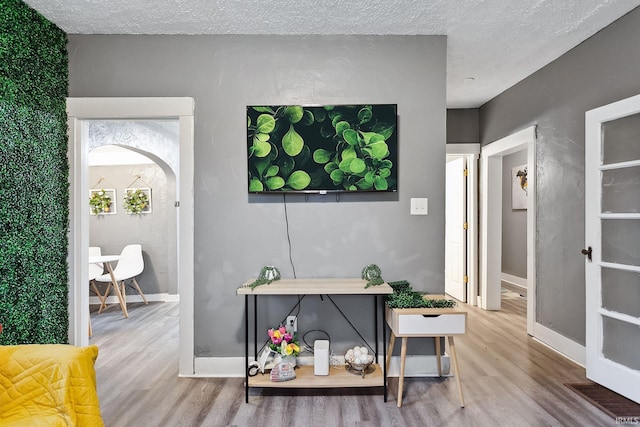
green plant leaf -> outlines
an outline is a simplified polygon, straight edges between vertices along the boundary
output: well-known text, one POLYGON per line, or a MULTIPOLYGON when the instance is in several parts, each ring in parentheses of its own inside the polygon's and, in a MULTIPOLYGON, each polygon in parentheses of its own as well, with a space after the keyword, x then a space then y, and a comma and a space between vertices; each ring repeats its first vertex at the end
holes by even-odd
POLYGON ((287 181, 287 185, 296 190, 301 190, 307 187, 311 183, 311 179, 307 172, 301 170, 297 170, 291 174, 287 181))
POLYGON ((351 126, 349 122, 345 121, 340 121, 335 124, 336 134, 340 135, 341 134, 346 130, 351 128, 351 126))
POLYGON ((301 152, 304 145, 304 141, 302 137, 296 132, 293 125, 290 125, 289 131, 283 136, 282 141, 282 146, 284 150, 288 155, 293 157, 296 156, 301 152))
POLYGON ((384 142, 377 142, 369 145, 362 150, 366 152, 374 159, 380 160, 389 155, 388 145, 384 142))
POLYGON ((271 151, 271 144, 268 142, 264 142, 260 141, 257 137, 254 137, 253 144, 253 154, 259 158, 263 158, 267 156, 271 151))
POLYGON ((339 169, 346 173, 350 173, 351 172, 350 165, 353 160, 353 158, 345 158, 347 159, 343 159, 339 164, 339 169))
POLYGON ((323 124, 320 130, 320 133, 322 137, 326 138, 330 138, 335 135, 334 129, 333 126, 332 126, 327 123, 323 124))
POLYGON ((375 189, 380 191, 384 191, 388 189, 388 184, 386 179, 381 177, 376 177, 374 184, 375 189))
POLYGON ((304 114, 303 108, 300 106, 290 106, 285 109, 284 113, 284 117, 286 117, 291 124, 299 123, 302 119, 304 114))
POLYGON ((371 182, 367 181, 366 178, 361 178, 356 184, 357 187, 363 190, 368 190, 372 188, 373 186, 373 181, 371 182))
POLYGON ((330 177, 334 183, 338 184, 341 183, 344 177, 344 173, 343 171, 339 169, 335 169, 330 173, 330 177))
POLYGON ((316 122, 323 122, 326 118, 326 111, 323 109, 318 109, 314 110, 313 114, 316 122))
POLYGON ((371 185, 369 186, 373 185, 373 184, 375 180, 375 175, 374 171, 370 171, 366 173, 364 178, 367 183, 371 185))
POLYGON ((358 113, 358 119, 360 124, 362 124, 366 123, 370 121, 372 117, 372 112, 370 107, 366 107, 361 109, 358 113))
POLYGON ((267 158, 262 158, 264 159, 256 160, 254 163, 255 166, 259 176, 263 176, 264 173, 267 168, 270 164, 270 160, 267 158))
POLYGON ((349 166, 352 173, 356 174, 363 173, 366 168, 366 166, 365 161, 359 158, 353 158, 349 166))
POLYGON ((358 145, 359 141, 358 135, 357 131, 354 130, 350 128, 343 131, 342 135, 344 139, 349 145, 353 146, 358 145))
POLYGON ((386 124, 388 123, 378 122, 372 128, 373 131, 383 136, 385 141, 390 138, 393 133, 394 129, 394 125, 386 124))
POLYGON ((262 142, 265 142, 269 140, 271 135, 263 133, 259 133, 255 135, 255 138, 262 142))
POLYGON ((313 158, 316 163, 323 164, 329 162, 332 153, 330 151, 323 149, 316 149, 313 154, 313 158))
POLYGON ((247 127, 249 128, 251 125, 251 119, 248 115, 247 117, 247 127))
POLYGON ((276 177, 271 177, 266 180, 266 185, 269 190, 276 190, 282 188, 285 184, 285 182, 283 178, 279 176, 274 176, 276 177))
POLYGON ((354 148, 350 146, 349 146, 343 150, 341 154, 342 160, 349 159, 353 159, 357 157, 357 154, 354 148))
POLYGON ((278 174, 280 168, 276 165, 271 165, 267 170, 264 176, 266 177, 270 177, 275 176, 278 174))
POLYGON ((270 133, 274 130, 276 122, 273 116, 266 114, 262 114, 257 118, 256 131, 259 133, 270 133))
POLYGON ((301 167, 305 165, 309 160, 311 158, 311 154, 310 149, 307 145, 305 145, 298 156, 295 157, 295 163, 301 167))
POLYGON ((261 181, 255 178, 249 182, 249 190, 250 192, 254 192, 263 191, 264 187, 261 181))
POLYGON ((387 168, 392 168, 393 164, 391 160, 385 159, 380 163, 380 167, 387 168))
POLYGON ((312 112, 308 110, 304 110, 304 114, 301 123, 305 125, 309 126, 314 123, 314 116, 312 112))
POLYGON ((331 172, 337 169, 338 169, 338 164, 334 162, 328 162, 324 167, 325 172, 326 172, 329 174, 331 174, 331 172))
POLYGON ((385 142, 385 139, 383 135, 377 133, 373 133, 368 143, 369 144, 374 144, 380 142, 385 142))
POLYGON ((379 176, 383 178, 386 178, 390 176, 391 174, 391 172, 389 168, 382 168, 380 169, 379 170, 379 176))
POLYGON ((332 122, 332 126, 335 128, 338 122, 341 121, 343 116, 340 114, 333 111, 329 113, 330 118, 331 116, 332 122), (336 113, 332 115, 332 113, 336 113))
POLYGON ((385 139, 382 135, 375 132, 362 132, 362 134, 365 144, 368 145, 377 142, 383 142, 386 140, 385 139))
POLYGON ((279 163, 281 172, 283 176, 288 176, 293 170, 295 166, 295 161, 293 158, 289 157, 284 157, 279 163))
POLYGON ((275 114, 274 110, 270 107, 266 106, 255 106, 251 108, 258 112, 266 113, 275 114))

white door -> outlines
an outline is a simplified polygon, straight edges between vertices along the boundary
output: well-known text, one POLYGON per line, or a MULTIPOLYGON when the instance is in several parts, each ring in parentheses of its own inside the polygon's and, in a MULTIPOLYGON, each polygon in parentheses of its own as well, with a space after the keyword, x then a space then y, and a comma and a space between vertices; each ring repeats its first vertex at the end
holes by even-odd
POLYGON ((466 252, 466 227, 465 223, 466 201, 465 159, 462 157, 446 162, 446 200, 445 207, 446 211, 445 228, 445 293, 465 303, 467 292, 465 280, 466 252))
POLYGON ((592 380, 640 404, 640 95, 586 112, 586 169, 585 173, 586 207, 586 246, 583 251, 586 259, 586 345, 587 377, 592 380))

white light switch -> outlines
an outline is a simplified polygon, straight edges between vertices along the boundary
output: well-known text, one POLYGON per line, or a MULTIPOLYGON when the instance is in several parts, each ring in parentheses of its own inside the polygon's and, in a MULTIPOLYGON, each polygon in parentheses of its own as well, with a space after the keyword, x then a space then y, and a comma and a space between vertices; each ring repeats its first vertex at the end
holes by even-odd
POLYGON ((410 215, 428 215, 428 198, 411 198, 411 202, 410 215))

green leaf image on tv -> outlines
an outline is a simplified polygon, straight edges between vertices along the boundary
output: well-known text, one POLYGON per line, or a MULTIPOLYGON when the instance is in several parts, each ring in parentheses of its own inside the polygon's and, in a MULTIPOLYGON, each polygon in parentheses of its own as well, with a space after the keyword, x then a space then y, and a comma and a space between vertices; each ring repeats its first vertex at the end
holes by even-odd
POLYGON ((287 105, 273 106, 247 106, 247 119, 248 189, 249 193, 290 192, 317 193, 340 192, 397 192, 398 161, 397 104, 358 105, 336 105, 314 106, 287 105))

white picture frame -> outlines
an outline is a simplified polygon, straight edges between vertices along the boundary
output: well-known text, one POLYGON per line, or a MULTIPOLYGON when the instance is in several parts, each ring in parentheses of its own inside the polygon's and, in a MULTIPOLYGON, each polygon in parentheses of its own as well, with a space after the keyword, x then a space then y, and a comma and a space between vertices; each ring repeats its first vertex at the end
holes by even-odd
POLYGON ((151 188, 145 187, 131 187, 124 190, 123 202, 123 206, 125 206, 125 211, 128 215, 132 215, 145 214, 152 213, 152 192, 151 188), (146 206, 142 210, 138 212, 133 212, 128 209, 127 208, 126 198, 130 192, 135 192, 139 191, 143 193, 147 196, 148 202, 146 206))
POLYGON ((89 190, 90 215, 94 216, 105 215, 114 215, 117 213, 117 209, 116 196, 117 194, 115 189, 108 189, 96 188, 89 190), (92 205, 91 201, 101 197, 104 199, 106 197, 110 199, 110 204, 105 208, 101 207, 97 205, 92 205))

